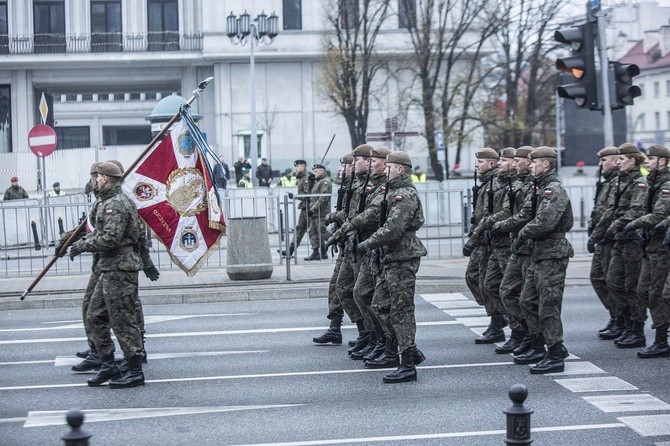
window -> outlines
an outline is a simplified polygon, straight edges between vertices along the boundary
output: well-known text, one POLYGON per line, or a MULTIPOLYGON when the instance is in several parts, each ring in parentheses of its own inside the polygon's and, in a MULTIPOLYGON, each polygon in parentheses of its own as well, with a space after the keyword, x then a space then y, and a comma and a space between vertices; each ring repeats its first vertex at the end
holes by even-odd
POLYGON ((660 83, 658 82, 654 82, 654 98, 659 98, 660 96, 660 83))
MULTIPOLYGON (((245 159, 251 158, 250 150, 251 144, 251 139, 250 135, 243 135, 244 145, 244 155, 245 159)), ((257 135, 257 158, 262 158, 262 148, 261 143, 262 139, 262 135, 257 135)))
POLYGON ((302 30, 302 5, 301 7, 302 0, 283 0, 283 13, 282 17, 284 30, 302 30))
POLYGON ((667 128, 670 128, 670 111, 666 112, 666 117, 667 125, 666 123, 667 128))
POLYGON ((404 29, 416 26, 416 4, 415 0, 398 0, 398 12, 399 28, 404 29))
POLYGON ((9 85, 0 85, 0 153, 7 153, 12 152, 11 127, 11 90, 9 85))
POLYGON ((103 126, 103 145, 109 146, 124 145, 144 145, 151 141, 151 126, 103 126))
POLYGON ((109 52, 122 51, 122 40, 121 1, 91 1, 91 52, 109 52))
POLYGON ((5 0, 0 3, 0 54, 8 54, 9 52, 8 22, 7 3, 5 0))
POLYGON ((148 49, 151 51, 174 51, 179 50, 179 37, 178 2, 175 0, 148 0, 148 49))
POLYGON ((667 80, 666 83, 666 96, 670 97, 670 80, 667 80))
POLYGON ((33 6, 34 18, 34 53, 62 53, 66 52, 65 32, 65 21, 64 0, 39 0, 34 2, 33 6))
POLYGON ((57 137, 57 150, 67 149, 88 148, 90 147, 90 128, 87 126, 78 126, 76 127, 54 127, 57 137))
POLYGON ((659 112, 655 112, 654 115, 655 126, 655 130, 660 130, 661 126, 661 117, 659 112))
POLYGON ((358 28, 359 8, 359 0, 340 0, 339 6, 340 8, 340 19, 342 28, 358 28))
POLYGON ((641 113, 638 118, 639 126, 639 131, 645 131, 646 129, 646 122, 645 124, 646 119, 646 115, 643 113, 641 113))

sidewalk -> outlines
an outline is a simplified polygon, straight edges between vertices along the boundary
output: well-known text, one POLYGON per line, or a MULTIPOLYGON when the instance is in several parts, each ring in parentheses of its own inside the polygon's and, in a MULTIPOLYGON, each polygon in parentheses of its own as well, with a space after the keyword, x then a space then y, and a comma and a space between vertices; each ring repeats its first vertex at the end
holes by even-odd
MULTIPOLYGON (((321 298, 327 296, 328 284, 335 264, 333 260, 319 262, 301 262, 290 267, 291 281, 286 280, 286 265, 275 265, 270 279, 255 281, 233 281, 229 279, 224 268, 202 270, 193 278, 176 268, 161 270, 160 280, 151 283, 140 271, 140 296, 144 305, 276 299, 303 298, 321 298)), ((23 302, 20 297, 36 276, 16 278, 0 278, 0 310, 39 309, 65 307, 79 307, 89 278, 88 274, 61 276, 47 274, 23 302)), ((467 264, 467 258, 440 260, 423 259, 417 277, 417 293, 458 292, 467 291, 464 277, 467 264)), ((566 286, 589 285, 591 255, 581 253, 570 260, 566 286)))

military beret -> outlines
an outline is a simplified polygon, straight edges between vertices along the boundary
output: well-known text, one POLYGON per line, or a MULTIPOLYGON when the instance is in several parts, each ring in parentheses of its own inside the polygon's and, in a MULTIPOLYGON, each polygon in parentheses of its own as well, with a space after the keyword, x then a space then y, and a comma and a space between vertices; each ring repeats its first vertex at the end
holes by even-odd
POLYGON ((98 170, 97 170, 100 163, 98 162, 96 162, 92 164, 90 168, 90 173, 91 175, 99 173, 98 172, 98 170))
POLYGON ((118 166, 121 171, 122 175, 125 171, 125 170, 121 162, 117 160, 109 160, 109 162, 113 163, 118 166))
POLYGON ((641 153, 635 144, 628 142, 621 144, 618 148, 618 154, 621 155, 633 154, 637 154, 641 153))
POLYGON ((411 168, 412 164, 411 160, 409 156, 406 152, 398 151, 394 151, 389 154, 386 159, 387 163, 391 163, 400 164, 411 168))
POLYGON ((496 159, 496 161, 499 157, 498 153, 493 149, 488 147, 480 150, 475 153, 476 158, 481 159, 496 159))
POLYGON ((340 160, 340 163, 343 164, 351 164, 354 162, 354 158, 350 153, 346 153, 340 160))
POLYGON ((102 162, 98 165, 98 174, 107 176, 112 177, 116 177, 120 178, 123 176, 123 172, 121 170, 118 165, 110 161, 102 162))
POLYGON ((57 188, 55 187, 60 187, 60 182, 54 182, 52 187, 57 188))
POLYGON ((299 159, 294 161, 294 166, 302 165, 306 165, 307 164, 305 160, 299 159))
POLYGON ((352 154, 355 157, 370 157, 373 149, 373 147, 367 144, 362 144, 355 148, 352 154))
POLYGON ((670 150, 665 147, 661 145, 658 145, 654 144, 656 145, 651 145, 647 150, 648 157, 649 156, 655 156, 659 157, 670 158, 670 150))
POLYGON ((602 158, 603 157, 613 155, 618 155, 618 147, 609 146, 600 150, 597 154, 597 156, 602 158))
POLYGON ((514 158, 515 156, 515 149, 511 147, 510 147, 502 149, 499 153, 499 157, 502 158, 514 158))
POLYGON ((325 171, 325 166, 323 166, 323 165, 318 163, 313 165, 312 170, 317 169, 324 169, 325 171))
POLYGON ((18 182, 18 177, 14 176, 16 177, 12 177, 10 180, 10 182, 18 182))
POLYGON ((528 156, 534 149, 533 147, 529 146, 522 146, 518 148, 517 148, 515 152, 515 157, 528 158, 528 156))
POLYGON ((374 148, 372 151, 372 156, 373 158, 377 158, 386 159, 387 156, 393 152, 388 148, 383 146, 379 146, 381 147, 374 148))
POLYGON ((529 157, 532 159, 547 158, 551 158, 556 159, 556 152, 553 148, 545 146, 541 146, 536 148, 530 153, 529 157))

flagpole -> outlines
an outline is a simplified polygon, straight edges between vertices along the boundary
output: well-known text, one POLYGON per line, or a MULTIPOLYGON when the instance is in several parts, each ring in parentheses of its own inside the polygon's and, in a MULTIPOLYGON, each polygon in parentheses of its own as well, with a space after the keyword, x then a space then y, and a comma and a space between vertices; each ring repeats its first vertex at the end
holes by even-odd
MULTIPOLYGON (((42 271, 33 281, 23 293, 19 300, 24 300, 27 296, 41 280, 60 257, 65 254, 67 248, 71 245, 86 226, 86 219, 83 219, 79 225, 62 245, 59 250, 51 259, 42 271)), ((171 119, 151 141, 144 150, 124 173, 123 178, 134 169, 149 151, 153 148, 156 143, 162 139, 169 129, 181 116, 181 111, 178 111, 171 119)), ((213 77, 209 77, 199 83, 197 88, 192 91, 193 95, 183 104, 188 107, 201 95, 213 77)))

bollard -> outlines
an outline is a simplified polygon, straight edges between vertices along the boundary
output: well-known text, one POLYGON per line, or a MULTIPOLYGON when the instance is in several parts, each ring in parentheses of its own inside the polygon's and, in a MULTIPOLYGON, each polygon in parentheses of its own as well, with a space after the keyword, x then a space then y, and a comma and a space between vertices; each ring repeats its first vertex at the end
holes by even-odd
POLYGON ((531 427, 530 416, 534 411, 524 406, 523 402, 527 399, 528 391, 525 385, 521 384, 516 384, 510 387, 509 394, 509 398, 514 404, 503 411, 506 415, 507 431, 506 445, 513 445, 528 446, 532 443, 531 434, 531 427))
POLYGON ((283 211, 281 208, 279 211, 279 225, 280 241, 282 242, 285 240, 284 235, 284 229, 283 231, 284 225, 283 211))
POLYGON ((585 206, 584 199, 582 196, 580 199, 580 227, 583 228, 586 226, 585 206))
POLYGON ((86 220, 86 213, 84 212, 82 212, 82 215, 80 219, 79 218, 79 223, 80 223, 85 220, 86 220))
POLYGON ((58 222, 59 234, 60 235, 64 234, 65 230, 64 231, 64 226, 62 217, 59 216, 57 222, 58 222))
POLYGON ((41 247, 39 240, 39 236, 38 236, 36 223, 35 221, 31 221, 32 235, 33 233, 35 251, 36 250, 40 251, 41 247))
POLYGON ((67 424, 71 427, 71 430, 61 438, 64 442, 65 446, 89 446, 89 440, 92 436, 85 431, 80 429, 81 426, 84 420, 84 413, 80 410, 75 408, 67 412, 66 417, 67 424))

